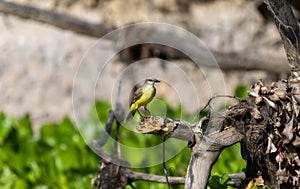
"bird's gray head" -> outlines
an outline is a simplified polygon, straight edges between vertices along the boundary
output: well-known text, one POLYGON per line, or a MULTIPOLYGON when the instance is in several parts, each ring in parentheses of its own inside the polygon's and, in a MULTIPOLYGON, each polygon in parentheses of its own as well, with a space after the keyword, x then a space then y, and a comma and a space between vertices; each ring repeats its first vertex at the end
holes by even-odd
POLYGON ((159 83, 160 81, 160 80, 150 77, 148 77, 145 81, 145 83, 154 84, 155 83, 159 83))

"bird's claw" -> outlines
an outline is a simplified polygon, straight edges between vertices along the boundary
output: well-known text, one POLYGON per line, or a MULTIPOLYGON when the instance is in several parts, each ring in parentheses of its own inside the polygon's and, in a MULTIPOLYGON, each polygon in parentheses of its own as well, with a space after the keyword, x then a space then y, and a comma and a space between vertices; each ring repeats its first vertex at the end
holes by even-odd
POLYGON ((144 122, 144 118, 145 117, 141 116, 140 119, 143 123, 144 122))

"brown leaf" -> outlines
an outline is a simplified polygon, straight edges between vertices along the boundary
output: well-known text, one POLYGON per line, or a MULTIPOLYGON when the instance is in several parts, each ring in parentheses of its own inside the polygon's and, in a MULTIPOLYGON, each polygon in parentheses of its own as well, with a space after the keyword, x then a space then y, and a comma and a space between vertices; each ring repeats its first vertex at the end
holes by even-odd
POLYGON ((296 117, 298 117, 299 113, 299 107, 297 101, 293 98, 292 104, 293 110, 295 114, 296 117))
POLYGON ((275 109, 276 109, 276 106, 274 102, 265 97, 262 98, 267 102, 268 105, 269 103, 269 107, 270 106, 275 109))
POLYGON ((268 136, 268 143, 266 153, 273 153, 277 151, 277 149, 275 145, 274 145, 270 136, 268 136))
POLYGON ((290 120, 285 126, 284 130, 282 132, 283 137, 284 135, 283 143, 285 143, 285 144, 290 142, 292 140, 293 136, 293 129, 294 115, 290 120))
POLYGON ((251 115, 252 116, 256 119, 261 119, 262 117, 262 116, 258 109, 257 108, 253 108, 250 113, 251 115))
MULTIPOLYGON (((296 135, 295 139, 292 141, 293 146, 300 148, 300 137, 296 135)), ((300 166, 300 165, 299 164, 299 166, 300 166)))

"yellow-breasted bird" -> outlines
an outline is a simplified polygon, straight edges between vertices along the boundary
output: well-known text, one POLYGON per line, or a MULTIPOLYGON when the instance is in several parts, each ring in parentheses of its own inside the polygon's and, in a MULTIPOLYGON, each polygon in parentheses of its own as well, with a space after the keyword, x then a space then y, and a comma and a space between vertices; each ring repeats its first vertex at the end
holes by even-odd
POLYGON ((149 78, 146 79, 143 85, 139 87, 131 93, 130 102, 130 112, 127 117, 125 121, 129 121, 134 115, 136 111, 138 112, 141 117, 142 121, 143 120, 143 116, 142 115, 139 111, 138 108, 142 106, 144 106, 144 109, 148 111, 149 113, 149 111, 146 106, 147 106, 148 103, 152 101, 153 98, 156 94, 156 89, 154 85, 156 83, 160 82, 160 81, 154 78, 149 77, 149 78))

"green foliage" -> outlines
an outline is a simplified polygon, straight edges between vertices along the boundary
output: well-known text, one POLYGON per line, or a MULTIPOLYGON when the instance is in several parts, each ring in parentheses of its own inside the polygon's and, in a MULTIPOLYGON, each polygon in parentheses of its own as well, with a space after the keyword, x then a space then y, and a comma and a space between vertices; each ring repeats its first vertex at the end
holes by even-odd
POLYGON ((208 184, 210 188, 215 189, 226 189, 230 187, 230 178, 225 174, 220 175, 218 174, 215 174, 211 175, 211 176, 209 180, 209 184, 208 184))
POLYGON ((219 157, 217 161, 214 165, 212 169, 212 175, 215 174, 222 175, 220 174, 226 173, 228 174, 233 173, 237 173, 242 172, 242 169, 246 167, 246 162, 241 156, 240 147, 240 143, 237 143, 237 144, 230 146, 223 150, 219 157))
POLYGON ((214 189, 217 188, 224 189, 228 188, 228 189, 232 188, 230 185, 227 174, 236 173, 240 173, 246 166, 246 162, 241 156, 240 147, 240 143, 231 146, 223 150, 219 157, 217 161, 213 166, 211 173, 211 176, 209 182, 209 186, 214 189))
POLYGON ((240 84, 236 87, 234 94, 236 96, 240 98, 246 98, 248 97, 248 93, 247 93, 249 89, 249 86, 248 85, 240 84))
POLYGON ((33 133, 31 124, 30 117, 27 115, 20 119, 12 118, 1 113, 0 118, 0 188, 6 189, 23 188, 21 189, 32 188, 38 189, 47 188, 59 189, 76 188, 92 188, 90 184, 92 178, 97 171, 98 158, 85 144, 83 140, 71 121, 67 118, 63 119, 60 123, 45 125, 40 128, 39 136, 33 133))

